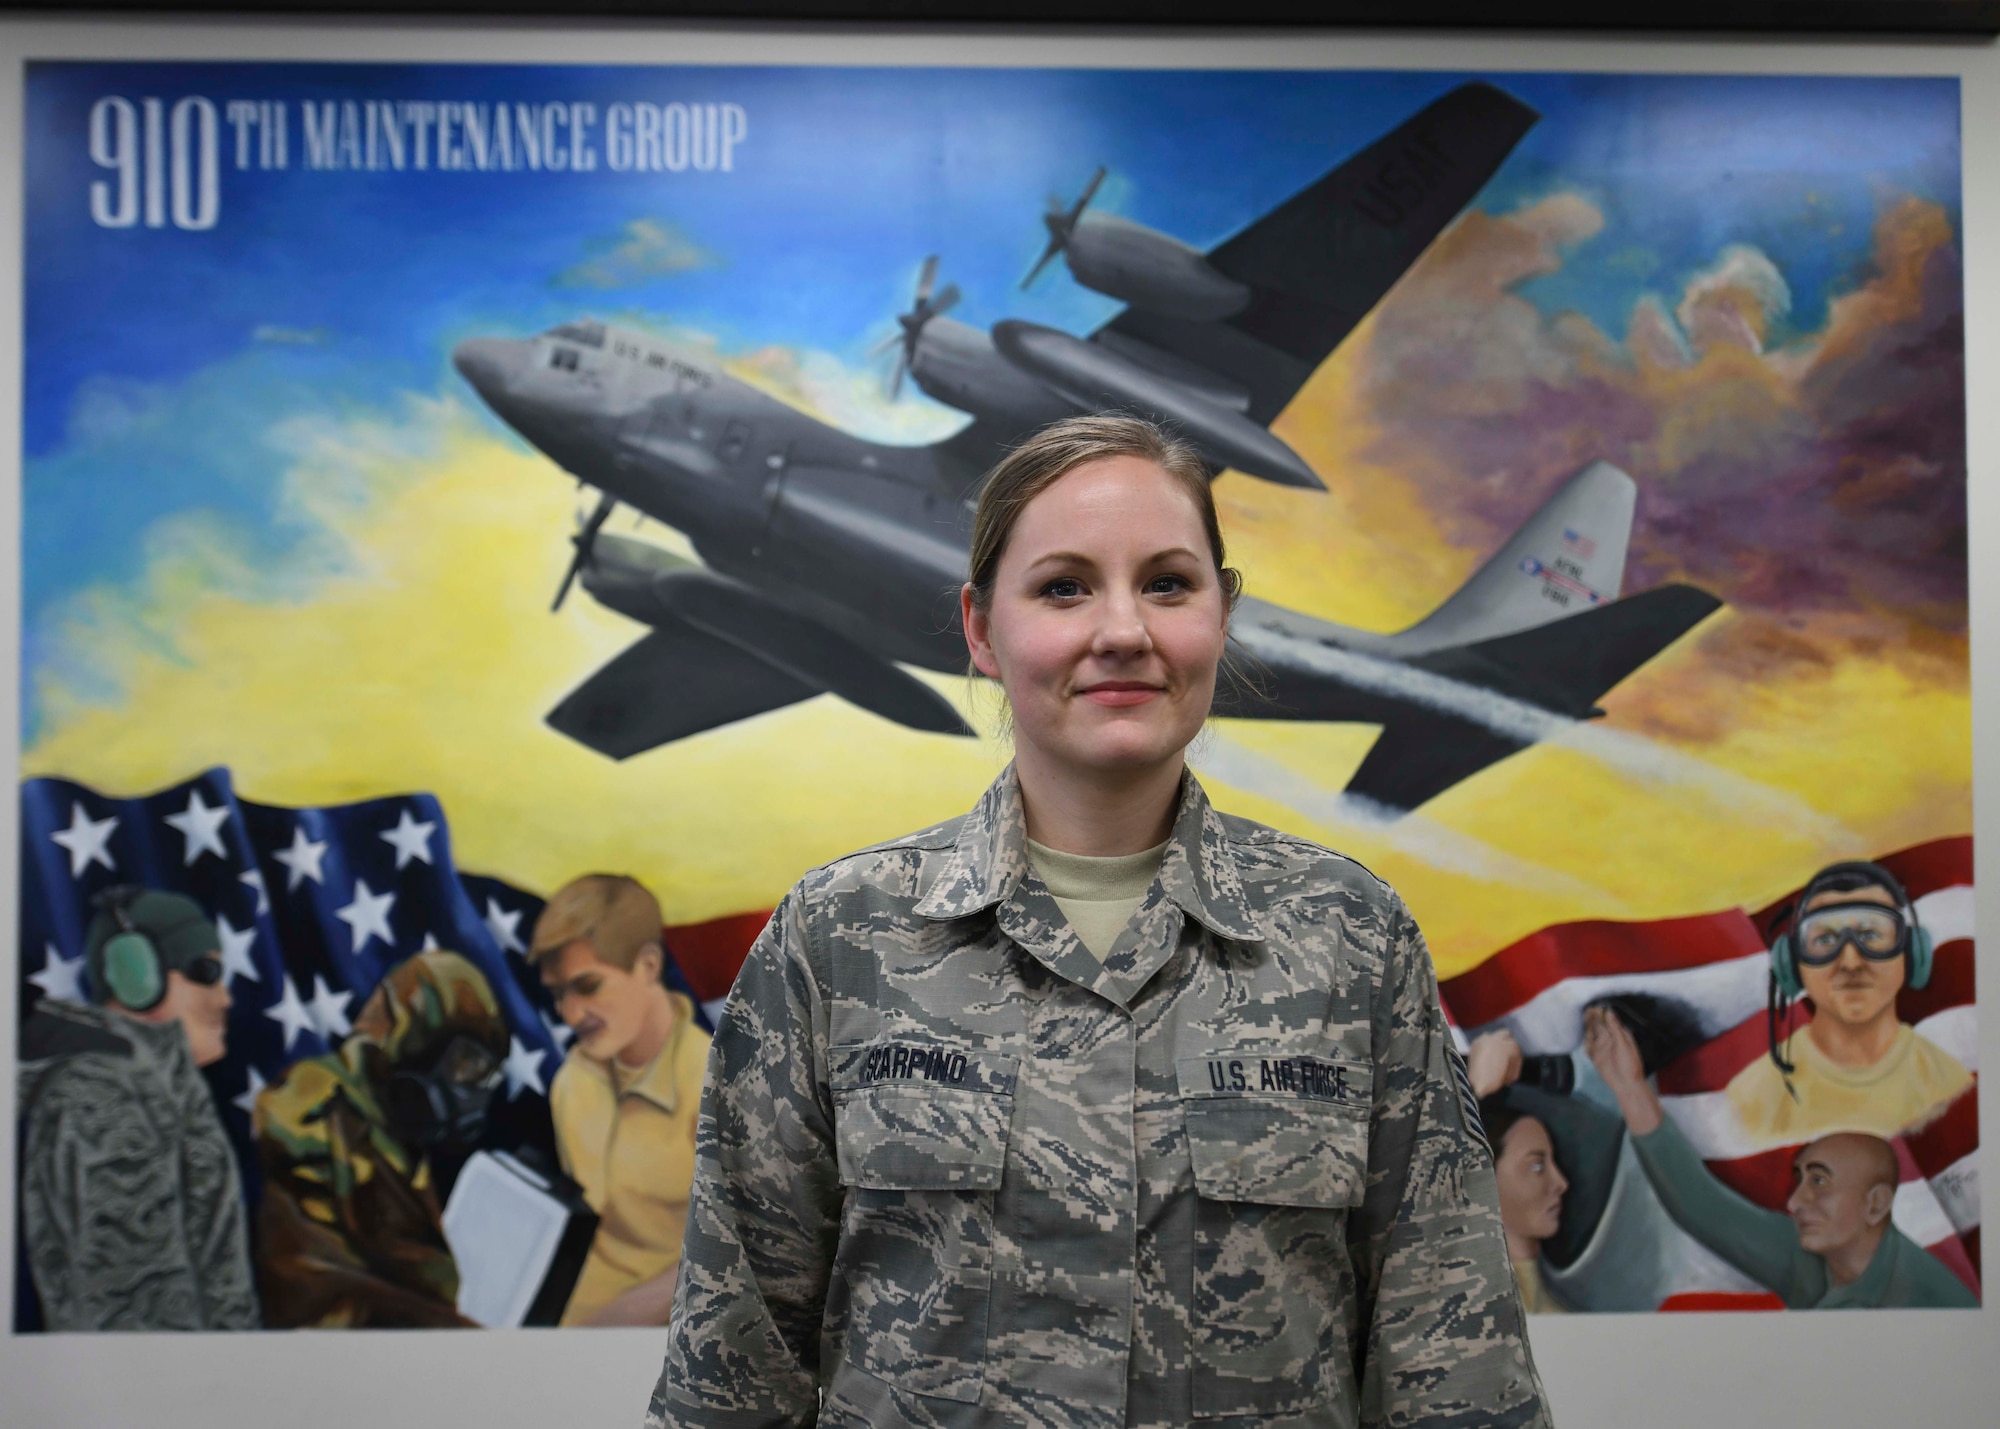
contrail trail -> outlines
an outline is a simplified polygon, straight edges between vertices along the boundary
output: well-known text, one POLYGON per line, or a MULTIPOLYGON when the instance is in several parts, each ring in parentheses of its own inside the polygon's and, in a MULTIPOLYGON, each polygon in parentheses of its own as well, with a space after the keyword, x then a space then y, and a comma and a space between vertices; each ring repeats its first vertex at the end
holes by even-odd
POLYGON ((1261 658, 1328 676, 1357 689, 1393 698, 1468 721, 1522 744, 1547 743, 1579 751, 1636 780, 1693 792, 1739 817, 1790 830, 1822 847, 1856 849, 1864 842, 1852 830, 1795 795, 1726 770, 1642 736, 1562 716, 1520 700, 1399 662, 1286 636, 1273 637, 1253 629, 1238 637, 1261 658))
POLYGON ((1323 788, 1304 779, 1295 769, 1218 731, 1211 731, 1189 753, 1200 771, 1237 788, 1280 804, 1331 830, 1348 831, 1449 872, 1480 880, 1585 901, 1602 916, 1614 916, 1627 908, 1615 895, 1566 873, 1524 860, 1421 815, 1404 814, 1368 799, 1323 788))

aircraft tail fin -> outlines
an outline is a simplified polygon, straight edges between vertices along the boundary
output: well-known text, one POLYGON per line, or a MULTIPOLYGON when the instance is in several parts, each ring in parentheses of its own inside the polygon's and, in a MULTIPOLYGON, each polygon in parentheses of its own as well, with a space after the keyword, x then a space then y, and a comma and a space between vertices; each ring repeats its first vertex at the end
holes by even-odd
POLYGON ((1431 615, 1391 639, 1398 654, 1419 655, 1428 650, 1485 640, 1530 629, 1616 600, 1620 594, 1636 501, 1636 484, 1629 475, 1607 462, 1596 461, 1577 473, 1516 531, 1512 538, 1431 615))

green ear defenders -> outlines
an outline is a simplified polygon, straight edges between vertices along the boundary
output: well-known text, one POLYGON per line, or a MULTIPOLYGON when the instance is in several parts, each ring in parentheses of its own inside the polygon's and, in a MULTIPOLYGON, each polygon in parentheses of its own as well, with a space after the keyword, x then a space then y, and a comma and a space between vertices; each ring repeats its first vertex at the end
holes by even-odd
POLYGON ((1823 965, 1836 960, 1847 945, 1853 945, 1864 958, 1883 962, 1900 956, 1906 960, 1906 986, 1921 990, 1931 977, 1934 949, 1931 935, 1920 923, 1905 889, 1889 870, 1873 862, 1851 861, 1832 865, 1817 873, 1800 896, 1786 931, 1774 940, 1770 951, 1772 979, 1777 996, 1788 1002, 1804 995, 1800 964, 1823 965), (1896 905, 1893 910, 1869 903, 1835 904, 1809 914, 1798 912, 1822 894, 1850 892, 1863 887, 1877 887, 1890 894, 1896 905), (1817 938, 1812 925, 1816 919, 1827 925, 1817 938))
POLYGON ((166 993, 165 968, 151 937, 134 923, 130 906, 143 890, 122 884, 102 891, 93 898, 93 906, 111 916, 118 927, 102 944, 93 973, 99 975, 99 989, 131 1011, 146 1012, 159 1004, 166 993))

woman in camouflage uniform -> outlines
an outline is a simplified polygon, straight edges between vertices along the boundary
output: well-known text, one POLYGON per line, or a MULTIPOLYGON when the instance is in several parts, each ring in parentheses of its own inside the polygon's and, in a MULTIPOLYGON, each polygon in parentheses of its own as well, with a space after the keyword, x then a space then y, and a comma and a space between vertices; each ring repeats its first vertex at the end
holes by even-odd
POLYGON ((712 1044, 682 1274, 649 1423, 664 1426, 1158 1426, 1547 1425, 1499 1220, 1493 1172, 1418 929, 1394 892, 1348 858, 1212 808, 1183 757, 1209 713, 1239 579, 1227 566, 1206 472, 1194 451, 1140 420, 1093 416, 1056 424, 1007 457, 983 484, 962 607, 973 664, 1007 693, 1017 756, 969 815, 818 868, 786 895, 746 962, 712 1044))

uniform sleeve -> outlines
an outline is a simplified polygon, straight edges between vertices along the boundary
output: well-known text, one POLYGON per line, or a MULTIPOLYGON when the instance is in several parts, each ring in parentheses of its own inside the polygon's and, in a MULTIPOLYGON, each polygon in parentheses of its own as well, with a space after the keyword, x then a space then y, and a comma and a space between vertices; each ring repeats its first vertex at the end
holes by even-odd
POLYGON ((1470 1087, 1442 1016, 1429 952, 1408 912, 1396 903, 1385 931, 1386 954, 1372 1024, 1374 1087, 1366 1197, 1348 1227, 1361 1302, 1355 1357, 1361 1385, 1362 1424, 1400 1429, 1548 1429, 1545 1397, 1527 1344, 1524 1315, 1506 1252, 1491 1156, 1478 1125, 1470 1087))
POLYGON ((823 1002, 810 964, 800 894, 795 890, 779 907, 746 959, 714 1036, 702 1095, 688 1225, 663 1369, 646 1420, 649 1429, 741 1429, 810 1424, 815 1420, 821 1328, 841 1205, 826 1066, 823 1002))
POLYGON ((1633 1138, 1633 1147, 1648 1180, 1669 1216, 1688 1234, 1753 1279, 1789 1301, 1798 1293, 1802 1257, 1796 1226, 1789 1216, 1757 1206, 1715 1180, 1671 1118, 1663 1118, 1660 1126, 1647 1136, 1633 1138))
POLYGON ((156 1126, 117 1063, 105 1058, 79 1057, 49 1076, 29 1118, 21 1187, 28 1256, 48 1328, 53 1331, 203 1329, 199 1287, 180 1228, 183 1210, 181 1167, 171 1130, 156 1126))

